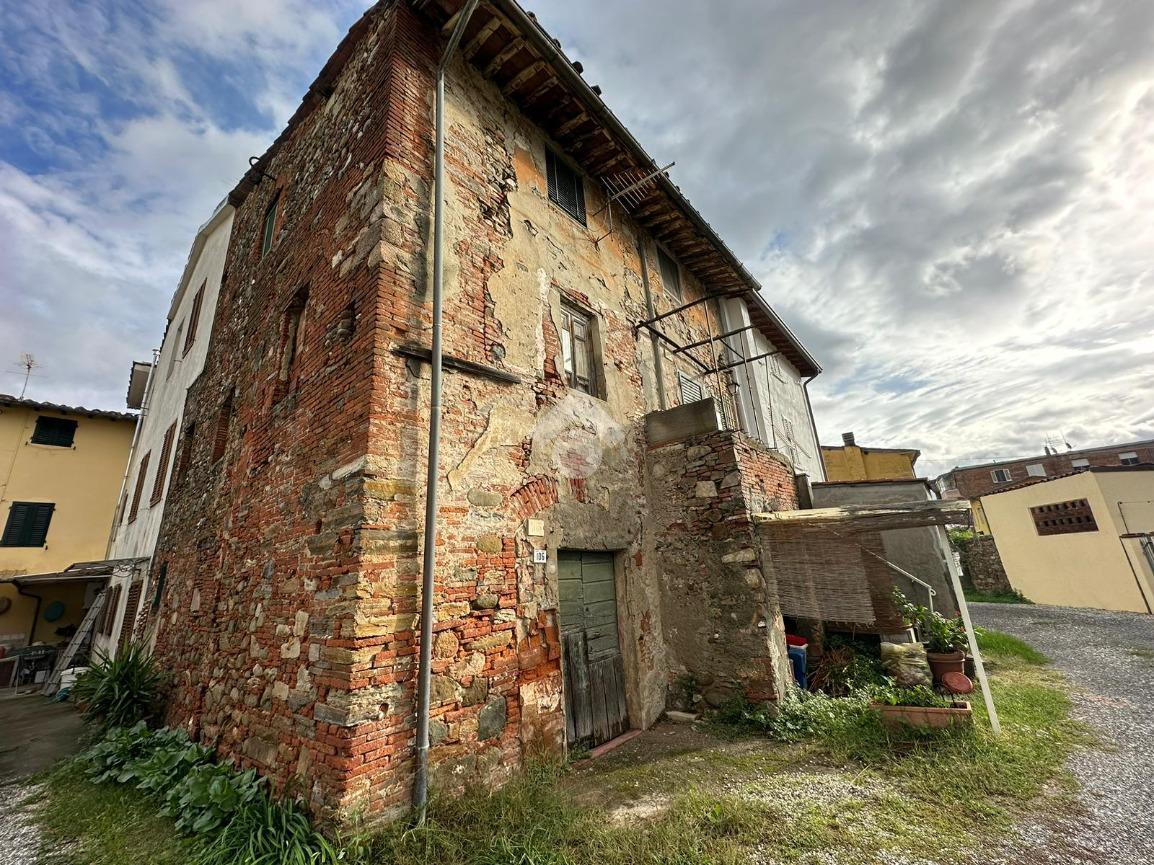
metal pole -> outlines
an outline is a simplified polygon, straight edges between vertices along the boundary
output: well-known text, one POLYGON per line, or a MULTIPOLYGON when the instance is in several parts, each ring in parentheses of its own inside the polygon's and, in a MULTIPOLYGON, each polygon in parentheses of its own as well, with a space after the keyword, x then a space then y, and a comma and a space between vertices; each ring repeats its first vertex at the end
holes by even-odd
MULTIPOLYGON (((663 362, 660 339, 655 331, 651 331, 650 336, 654 362, 654 372, 656 380, 656 387, 659 409, 664 411, 667 407, 665 392, 665 386, 663 362)), ((655 315, 655 311, 648 272, 647 258, 645 250, 645 240, 639 236, 637 242, 637 246, 643 287, 647 311, 647 315, 651 318, 655 315)))
POLYGON ((428 795, 429 723, 433 629, 433 599, 435 579, 438 497, 439 451, 442 385, 443 229, 444 191, 444 103, 445 69, 479 0, 470 0, 459 14, 436 72, 435 111, 433 270, 432 303, 432 327, 429 434, 422 576, 416 743, 417 747, 413 798, 417 821, 424 822, 428 795))

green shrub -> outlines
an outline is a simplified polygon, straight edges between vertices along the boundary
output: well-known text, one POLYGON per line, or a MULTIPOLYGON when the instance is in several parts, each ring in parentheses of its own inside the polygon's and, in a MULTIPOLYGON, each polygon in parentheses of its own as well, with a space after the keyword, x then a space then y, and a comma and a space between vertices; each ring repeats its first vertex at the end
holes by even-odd
POLYGON ((924 685, 909 687, 904 687, 893 686, 876 690, 873 695, 874 701, 885 705, 919 707, 951 707, 955 702, 953 698, 937 693, 932 687, 924 685))
POLYGON ((78 759, 88 776, 96 782, 131 785, 160 802, 162 813, 173 818, 177 829, 204 842, 203 862, 207 865, 278 863, 303 863, 317 865, 336 861, 336 855, 326 839, 312 828, 306 815, 290 802, 275 802, 268 797, 263 780, 252 770, 237 772, 230 764, 213 762, 213 751, 190 741, 183 732, 168 729, 150 730, 142 720, 130 728, 114 728, 78 759))
POLYGON ((115 728, 131 728, 139 722, 152 724, 161 716, 163 706, 162 691, 165 681, 164 675, 146 647, 132 642, 113 658, 102 657, 76 680, 71 692, 73 699, 81 706, 85 716, 103 730, 115 728))
POLYGON ((968 642, 963 622, 960 618, 948 618, 924 606, 915 605, 909 601, 901 591, 895 588, 892 593, 893 602, 905 621, 917 629, 920 639, 925 644, 927 652, 942 653, 949 653, 967 648, 968 642))

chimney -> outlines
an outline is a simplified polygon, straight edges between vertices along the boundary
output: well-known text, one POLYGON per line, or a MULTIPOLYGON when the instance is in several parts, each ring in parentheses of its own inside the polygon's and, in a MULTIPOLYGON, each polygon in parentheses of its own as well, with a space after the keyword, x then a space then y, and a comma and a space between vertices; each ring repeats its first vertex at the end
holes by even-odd
POLYGON ((853 432, 847 432, 842 434, 843 442, 844 446, 848 447, 852 447, 856 446, 855 437, 853 432))

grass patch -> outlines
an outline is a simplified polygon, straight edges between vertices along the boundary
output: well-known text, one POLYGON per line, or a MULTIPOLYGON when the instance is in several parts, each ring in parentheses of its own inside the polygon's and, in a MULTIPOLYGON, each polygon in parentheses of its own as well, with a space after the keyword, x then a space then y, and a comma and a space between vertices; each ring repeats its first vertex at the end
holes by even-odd
MULTIPOLYGON (((882 859, 956 861, 992 842, 1041 800, 1048 812, 1065 806, 1073 786, 1061 767, 1068 754, 1086 740, 1083 729, 1069 719, 1070 704, 1060 674, 1039 665, 1039 655, 1014 638, 988 631, 982 648, 997 665, 992 685, 1005 734, 994 738, 979 700, 973 731, 919 736, 886 732, 871 712, 837 701, 815 702, 794 719, 803 728, 787 742, 733 734, 725 738, 688 727, 671 727, 655 741, 684 737, 650 752, 629 745, 604 760, 576 769, 560 765, 530 766, 499 790, 473 789, 460 798, 433 798, 426 823, 415 828, 399 824, 344 845, 343 860, 351 865, 426 865, 437 862, 477 865, 721 865, 767 861, 805 865, 819 860, 862 865, 882 859)), ((176 838, 173 822, 157 816, 153 805, 130 790, 60 775, 51 779, 37 815, 53 845, 69 845, 68 859, 44 861, 85 865, 187 862, 199 854, 176 838)))
POLYGON ((983 656, 988 654, 996 658, 1006 659, 1011 658, 1025 663, 1029 665, 1041 666, 1050 663, 1049 659, 1026 642, 1012 635, 1002 632, 985 629, 981 629, 978 634, 978 647, 983 656))
POLYGON ((186 865, 195 853, 193 845, 181 838, 172 820, 159 814, 156 806, 137 790, 115 785, 99 785, 91 783, 68 762, 45 778, 40 792, 32 799, 33 817, 43 831, 43 844, 38 865, 186 865))
POLYGON ((1017 591, 986 593, 975 590, 965 591, 966 602, 975 603, 1025 604, 1035 603, 1017 591))

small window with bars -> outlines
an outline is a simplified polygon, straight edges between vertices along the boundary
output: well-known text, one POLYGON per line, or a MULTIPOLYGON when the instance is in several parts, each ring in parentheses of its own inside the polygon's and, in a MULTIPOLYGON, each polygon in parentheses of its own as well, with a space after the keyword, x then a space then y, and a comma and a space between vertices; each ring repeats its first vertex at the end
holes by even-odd
POLYGON ((681 401, 682 405, 699 401, 703 399, 703 390, 701 384, 683 373, 678 372, 678 379, 681 401))
POLYGON ((0 542, 1 547, 40 547, 44 546, 55 507, 55 503, 29 502, 13 502, 9 509, 7 520, 0 542))
POLYGON ((600 396, 595 364, 594 336, 595 332, 593 316, 569 305, 563 305, 561 316, 561 333, 562 351, 565 375, 568 386, 595 396, 600 396))
POLYGON ((548 194, 551 201, 583 225, 586 225, 586 216, 583 183, 582 176, 550 149, 546 149, 546 162, 548 194))
POLYGON ((59 447, 73 447, 78 422, 74 420, 47 416, 38 416, 31 439, 31 443, 59 447))
POLYGON ((678 300, 682 300, 682 291, 679 266, 677 262, 662 249, 658 247, 657 256, 662 282, 666 292, 678 300))
POLYGON ((1038 534, 1042 536, 1071 533, 1096 532, 1098 529, 1092 509, 1087 499, 1079 499, 1060 502, 1033 507, 1030 510, 1038 534))

